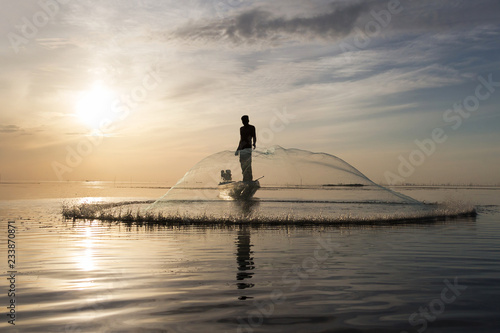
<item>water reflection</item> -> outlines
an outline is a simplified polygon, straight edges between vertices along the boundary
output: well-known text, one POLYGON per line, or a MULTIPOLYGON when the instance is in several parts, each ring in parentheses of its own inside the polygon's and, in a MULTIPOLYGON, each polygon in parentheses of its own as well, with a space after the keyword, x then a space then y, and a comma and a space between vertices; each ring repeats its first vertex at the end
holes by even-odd
POLYGON ((78 205, 87 204, 94 204, 101 203, 105 202, 105 199, 102 197, 83 197, 79 199, 78 199, 77 203, 78 205))
MULTIPOLYGON (((242 290, 251 288, 255 285, 248 280, 253 277, 254 273, 253 270, 255 269, 252 247, 250 235, 250 227, 247 225, 240 225, 237 235, 236 244, 237 249, 236 252, 237 269, 238 269, 236 276, 237 282, 236 284, 238 289, 242 290)), ((259 205, 259 201, 255 200, 238 200, 233 202, 238 212, 244 217, 250 217, 259 205)), ((237 299, 244 300, 252 297, 241 295, 237 299)))
POLYGON ((94 261, 93 235, 92 227, 87 225, 83 230, 83 235, 81 235, 82 239, 81 239, 80 243, 83 249, 83 253, 78 257, 78 265, 82 271, 89 271, 94 270, 95 266, 94 261))
POLYGON ((258 200, 237 200, 233 202, 236 207, 236 210, 244 217, 248 217, 252 215, 255 210, 259 207, 260 203, 258 200))
MULTIPOLYGON (((237 249, 236 253, 237 267, 238 270, 236 276, 237 282, 236 284, 238 289, 246 289, 251 288, 255 285, 249 281, 253 276, 255 267, 253 255, 253 251, 250 250, 252 246, 250 236, 250 230, 248 226, 244 225, 239 227, 236 243, 237 249)), ((240 295, 237 299, 244 300, 251 297, 244 295, 240 295)))

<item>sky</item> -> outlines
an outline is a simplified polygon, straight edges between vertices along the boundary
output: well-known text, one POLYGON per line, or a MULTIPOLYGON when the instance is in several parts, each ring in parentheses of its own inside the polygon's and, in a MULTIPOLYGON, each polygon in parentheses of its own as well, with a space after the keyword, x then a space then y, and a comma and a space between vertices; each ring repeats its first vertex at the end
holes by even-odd
POLYGON ((64 180, 160 181, 173 184, 201 159, 217 152, 236 149, 239 138, 240 117, 246 113, 257 130, 257 147, 262 149, 276 145, 332 154, 345 160, 375 182, 386 184, 412 183, 425 184, 500 184, 500 2, 496 0, 364 0, 275 0, 271 1, 245 0, 168 1, 162 0, 2 0, 0 19, 0 172, 2 181, 33 180, 53 181, 64 180))

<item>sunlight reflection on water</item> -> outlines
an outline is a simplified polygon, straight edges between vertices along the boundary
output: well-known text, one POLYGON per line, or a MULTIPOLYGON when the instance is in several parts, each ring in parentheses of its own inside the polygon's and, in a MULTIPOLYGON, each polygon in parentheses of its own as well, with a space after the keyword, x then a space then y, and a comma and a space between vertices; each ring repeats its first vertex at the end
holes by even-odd
POLYGON ((86 226, 82 235, 81 246, 83 249, 83 253, 75 257, 78 261, 77 263, 80 268, 85 271, 89 271, 94 269, 94 265, 93 254, 94 250, 93 248, 92 229, 90 226, 86 226))

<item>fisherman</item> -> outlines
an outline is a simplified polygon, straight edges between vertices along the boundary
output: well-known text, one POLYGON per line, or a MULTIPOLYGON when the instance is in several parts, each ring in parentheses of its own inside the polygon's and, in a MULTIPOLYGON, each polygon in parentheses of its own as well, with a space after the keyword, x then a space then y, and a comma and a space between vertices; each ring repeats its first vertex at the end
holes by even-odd
POLYGON ((253 180, 251 163, 252 161, 252 145, 255 150, 257 140, 256 135, 256 131, 254 126, 249 124, 249 119, 248 115, 243 115, 241 118, 243 125, 240 129, 240 139, 238 147, 235 153, 236 157, 239 153, 239 158, 243 176, 243 181, 248 182, 253 180))

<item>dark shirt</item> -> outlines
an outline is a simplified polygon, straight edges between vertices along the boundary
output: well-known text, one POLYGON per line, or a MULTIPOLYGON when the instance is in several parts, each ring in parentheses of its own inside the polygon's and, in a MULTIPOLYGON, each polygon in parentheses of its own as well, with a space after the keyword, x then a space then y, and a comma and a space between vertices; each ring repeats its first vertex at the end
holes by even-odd
POLYGON ((255 145, 256 141, 256 134, 255 127, 252 125, 247 124, 249 125, 242 126, 240 129, 240 140, 239 145, 237 150, 242 150, 248 148, 252 148, 252 138, 255 145))

